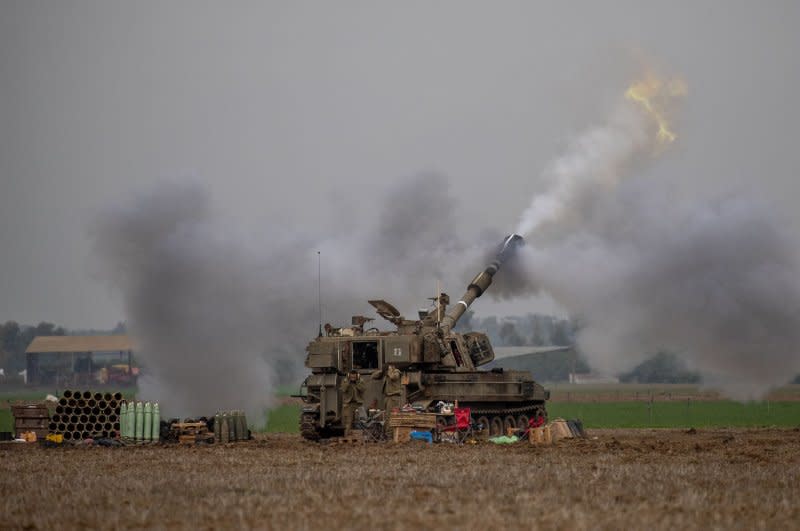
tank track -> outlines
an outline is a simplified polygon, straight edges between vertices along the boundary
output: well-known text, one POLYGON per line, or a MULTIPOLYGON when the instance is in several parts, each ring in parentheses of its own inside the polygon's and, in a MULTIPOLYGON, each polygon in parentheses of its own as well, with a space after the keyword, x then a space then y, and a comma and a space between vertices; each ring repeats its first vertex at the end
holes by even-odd
POLYGON ((475 421, 483 417, 490 436, 495 436, 504 434, 510 429, 527 429, 529 417, 535 417, 542 416, 546 423, 547 417, 547 413, 544 402, 515 407, 498 408, 472 407, 472 416, 475 421))
POLYGON ((311 441, 317 441, 322 437, 318 425, 317 420, 315 415, 305 413, 300 416, 300 432, 302 437, 311 441))

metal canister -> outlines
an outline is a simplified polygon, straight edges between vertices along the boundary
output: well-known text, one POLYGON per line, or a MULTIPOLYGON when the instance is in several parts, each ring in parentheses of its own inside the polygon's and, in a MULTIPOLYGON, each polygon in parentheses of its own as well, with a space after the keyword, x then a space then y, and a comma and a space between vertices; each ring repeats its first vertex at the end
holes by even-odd
POLYGON ((140 402, 136 402, 135 409, 135 440, 143 440, 144 430, 144 410, 142 402, 138 401, 140 402))
POLYGON ((135 403, 131 401, 128 404, 128 410, 126 422, 127 428, 126 427, 127 438, 131 439, 135 438, 135 403))
POLYGON ((127 431, 127 406, 126 402, 122 402, 120 406, 120 415, 121 437, 124 438, 128 436, 127 431))
POLYGON ((245 413, 242 409, 241 411, 240 409, 238 417, 239 424, 238 425, 238 430, 239 440, 248 440, 248 430, 245 413))
POLYGON ((152 441, 152 406, 150 402, 146 402, 144 405, 143 422, 143 440, 148 441, 152 441))
POLYGON ((152 440, 156 441, 156 442, 160 441, 160 412, 158 403, 154 403, 152 413, 152 440))
POLYGON ((221 443, 221 413, 217 412, 214 417, 214 427, 215 443, 221 443))
POLYGON ((225 412, 221 416, 220 428, 221 436, 221 443, 228 443, 230 440, 230 428, 228 420, 228 416, 225 412))

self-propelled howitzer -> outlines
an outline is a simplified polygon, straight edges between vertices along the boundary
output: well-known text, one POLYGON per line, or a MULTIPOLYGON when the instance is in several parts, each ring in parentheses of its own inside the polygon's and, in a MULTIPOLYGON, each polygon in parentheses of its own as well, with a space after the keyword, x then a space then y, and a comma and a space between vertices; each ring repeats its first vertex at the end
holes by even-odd
POLYGON ((440 401, 457 402, 463 407, 471 407, 474 420, 488 427, 491 434, 502 434, 507 428, 526 426, 532 417, 546 418, 545 403, 550 394, 525 371, 506 371, 501 368, 478 369, 494 360, 494 352, 487 336, 479 332, 458 333, 453 330, 459 319, 475 300, 483 294, 502 265, 523 242, 522 237, 515 234, 506 238, 490 264, 470 282, 462 298, 448 310, 449 297, 442 292, 434 298, 434 308, 419 311, 419 319, 413 320, 403 318, 395 307, 383 300, 369 300, 379 315, 396 326, 395 330, 383 331, 367 326, 373 319, 362 316, 354 316, 350 327, 335 328, 326 324, 325 334, 313 340, 307 347, 306 366, 313 372, 305 380, 301 392, 304 402, 300 422, 301 435, 312 440, 340 435, 346 430, 344 424, 342 382, 355 372, 363 383, 361 394, 364 407, 382 409, 385 402, 383 375, 390 364, 402 372, 402 401, 428 408, 440 401))

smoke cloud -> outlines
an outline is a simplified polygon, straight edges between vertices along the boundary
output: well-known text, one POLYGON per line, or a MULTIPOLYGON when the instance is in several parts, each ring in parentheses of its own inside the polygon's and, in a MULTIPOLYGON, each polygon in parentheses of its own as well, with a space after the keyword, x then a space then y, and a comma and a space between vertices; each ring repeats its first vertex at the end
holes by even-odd
POLYGON ((206 189, 197 184, 165 183, 139 198, 101 214, 93 225, 94 246, 102 274, 124 299, 128 326, 147 373, 140 380, 141 395, 162 402, 166 414, 181 415, 210 414, 219 409, 243 408, 256 420, 272 399, 278 379, 277 369, 294 370, 292 384, 302 373, 305 346, 318 331, 317 250, 321 250, 323 319, 336 325, 349 324, 351 314, 375 315, 365 300, 384 297, 406 311, 427 305, 426 298, 435 295, 435 280, 464 282, 465 270, 470 256, 480 258, 479 247, 462 244, 454 237, 456 224, 445 177, 430 174, 408 179, 391 190, 379 205, 377 221, 365 215, 356 228, 333 223, 327 234, 310 236, 283 228, 248 236, 223 216, 216 214, 206 189))
MULTIPOLYGON (((516 229, 528 242, 497 276, 488 295, 503 298, 546 292, 584 324, 578 341, 594 367, 613 373, 627 369, 661 347, 675 349, 713 385, 740 399, 758 397, 800 371, 798 316, 800 305, 798 241, 767 200, 725 192, 710 200, 679 200, 668 179, 652 180, 642 171, 655 156, 666 153, 675 136, 666 120, 685 91, 683 85, 650 78, 632 87, 603 123, 582 133, 545 171, 546 191, 534 197, 516 229)), ((335 325, 348 324, 351 314, 375 315, 365 300, 384 297, 409 316, 435 294, 437 279, 445 289, 460 291, 491 257, 505 233, 487 228, 482 235, 459 236, 458 209, 441 174, 425 174, 399 181, 382 200, 338 205, 337 218, 310 235, 280 226, 247 235, 215 211, 206 188, 195 184, 162 184, 146 194, 101 215, 92 227, 101 273, 124 298, 129 328, 148 372, 141 382, 142 395, 163 402, 167 414, 208 414, 220 409, 244 408, 255 418, 272 399, 281 370, 302 374, 305 346, 317 333, 317 250, 322 256, 322 319, 335 325)))
POLYGON ((552 187, 535 198, 520 220, 518 231, 528 236, 528 244, 516 259, 509 280, 501 286, 501 295, 525 290, 546 292, 586 324, 578 340, 593 366, 613 373, 630 367, 659 348, 671 348, 684 355, 691 366, 702 373, 706 381, 738 399, 758 398, 800 371, 798 350, 800 306, 800 260, 796 239, 766 200, 725 193, 712 200, 679 200, 666 182, 637 177, 637 169, 674 138, 656 104, 628 97, 612 113, 607 124, 587 130, 546 172, 552 187))

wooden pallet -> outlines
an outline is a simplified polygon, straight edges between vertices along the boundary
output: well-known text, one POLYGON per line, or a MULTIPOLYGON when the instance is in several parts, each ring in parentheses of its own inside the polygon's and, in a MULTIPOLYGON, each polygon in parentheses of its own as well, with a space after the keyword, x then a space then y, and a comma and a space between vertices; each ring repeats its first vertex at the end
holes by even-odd
POLYGON ((178 422, 171 424, 170 429, 171 433, 176 436, 180 444, 194 444, 198 442, 214 442, 214 433, 208 430, 208 425, 204 422, 178 422))
POLYGON ((423 430, 428 430, 436 427, 437 423, 437 415, 434 413, 397 412, 392 414, 389 419, 389 426, 392 428, 413 428, 423 430))
POLYGON ((205 433, 191 434, 182 434, 178 436, 178 442, 181 444, 210 443, 214 443, 214 434, 210 432, 205 433))
POLYGON ((207 424, 203 422, 187 423, 183 422, 172 423, 171 428, 182 433, 198 433, 207 430, 207 424))

